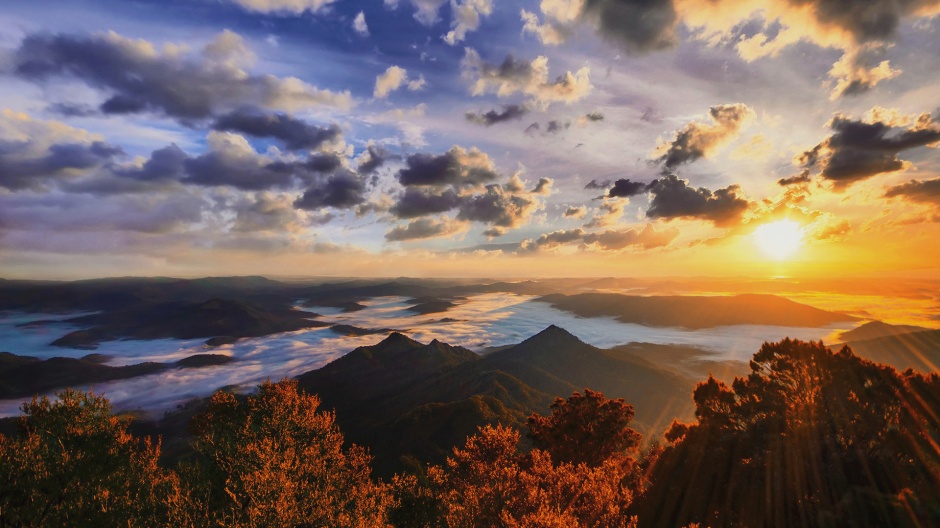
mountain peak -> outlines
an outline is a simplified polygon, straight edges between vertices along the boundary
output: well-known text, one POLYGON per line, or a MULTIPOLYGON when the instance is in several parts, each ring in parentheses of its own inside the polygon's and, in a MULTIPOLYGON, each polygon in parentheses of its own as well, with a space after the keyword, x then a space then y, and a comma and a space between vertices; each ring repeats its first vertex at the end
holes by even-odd
POLYGON ((539 342, 548 342, 554 344, 560 344, 576 342, 577 343, 583 343, 580 339, 566 330, 558 326, 552 324, 533 336, 525 340, 523 343, 539 342))
POLYGON ((423 346, 421 343, 410 338, 399 332, 392 332, 383 340, 374 346, 375 349, 384 351, 391 350, 396 350, 413 348, 423 346))

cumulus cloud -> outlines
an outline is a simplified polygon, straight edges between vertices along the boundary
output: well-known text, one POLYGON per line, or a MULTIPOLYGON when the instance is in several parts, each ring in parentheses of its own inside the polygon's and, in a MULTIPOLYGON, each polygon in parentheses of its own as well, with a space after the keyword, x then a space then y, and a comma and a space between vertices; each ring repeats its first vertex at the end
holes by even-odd
POLYGON ((629 201, 625 199, 605 199, 597 208, 591 221, 584 225, 585 228, 590 229, 604 227, 617 223, 622 216, 624 208, 629 201))
POLYGON ((674 175, 667 175, 649 184, 649 190, 653 196, 646 214, 650 218, 674 219, 679 218, 694 218, 709 221, 719 227, 727 227, 738 223, 751 204, 743 195, 738 185, 732 185, 713 192, 707 189, 690 187, 687 181, 680 179, 674 175))
MULTIPOLYGON (((538 207, 538 203, 530 198, 505 192, 499 184, 487 185, 485 194, 472 196, 462 200, 457 217, 460 220, 474 221, 489 224, 495 228, 515 228, 525 222, 538 207)), ((490 230, 490 236, 498 236, 505 232, 501 229, 490 230)))
POLYGON ((390 242, 433 238, 451 236, 466 231, 466 223, 455 221, 443 215, 438 218, 420 218, 412 221, 407 224, 397 226, 390 230, 385 235, 385 239, 390 242))
POLYGON ((471 94, 478 95, 494 92, 501 97, 521 93, 531 96, 534 100, 543 105, 555 102, 573 103, 580 100, 589 94, 593 88, 590 82, 590 68, 584 67, 573 73, 569 71, 550 82, 547 56, 539 56, 530 62, 516 59, 511 55, 507 56, 503 62, 498 65, 485 63, 474 49, 467 48, 461 64, 462 75, 471 82, 471 94))
POLYGON ((151 42, 125 38, 113 32, 86 36, 39 34, 28 35, 11 54, 13 73, 22 78, 43 84, 58 78, 77 79, 107 94, 107 98, 99 107, 106 114, 155 112, 187 122, 202 119, 247 105, 279 110, 292 111, 324 105, 347 109, 353 102, 349 92, 335 92, 317 88, 297 78, 250 74, 243 69, 243 64, 253 59, 239 35, 226 30, 198 53, 189 53, 183 45, 166 46, 160 51, 151 42))
POLYGON ((437 193, 416 188, 406 188, 404 193, 399 198, 389 211, 397 217, 407 219, 445 212, 453 209, 459 206, 461 200, 457 193, 450 189, 437 193))
POLYGON ((606 190, 611 184, 610 180, 605 180, 599 183, 596 179, 592 179, 589 183, 585 185, 584 189, 598 190, 602 189, 606 190))
POLYGON ((399 89, 404 85, 408 90, 415 91, 422 89, 426 84, 423 75, 416 79, 410 79, 408 75, 407 70, 398 66, 390 66, 386 71, 377 76, 373 95, 375 98, 382 99, 387 97, 390 93, 399 89))
POLYGON ((566 208, 562 216, 566 218, 583 219, 587 213, 587 208, 584 206, 570 206, 566 208))
POLYGON ((743 103, 715 105, 708 112, 712 123, 692 122, 677 132, 673 140, 669 142, 662 142, 654 153, 657 162, 662 164, 664 171, 670 172, 680 165, 693 162, 703 157, 708 157, 716 153, 718 149, 735 137, 746 123, 753 118, 754 112, 743 103))
POLYGON ((621 197, 630 197, 638 195, 646 191, 648 185, 641 182, 634 182, 628 179, 618 179, 608 191, 607 196, 612 198, 621 197))
POLYGON ((398 181, 405 186, 437 186, 452 185, 460 187, 475 187, 498 179, 498 174, 492 161, 488 155, 475 148, 468 149, 458 146, 454 146, 447 152, 441 155, 435 155, 420 153, 409 156, 406 160, 406 165, 398 173, 398 181))
POLYGON ((212 131, 208 137, 208 151, 196 157, 184 160, 185 175, 184 182, 204 186, 229 186, 244 190, 262 190, 274 188, 287 188, 295 184, 295 172, 292 167, 272 160, 257 153, 243 136, 231 133, 212 131))
MULTIPOLYGON (((235 214, 235 218, 231 226, 231 231, 241 233, 269 232, 274 234, 287 233, 300 233, 306 228, 309 222, 304 211, 296 209, 293 205, 294 198, 289 194, 278 194, 267 192, 261 192, 251 196, 243 196, 232 208, 235 214)), ((332 219, 331 215, 325 219, 332 219)), ((322 222, 323 218, 317 220, 322 222)))
POLYGON ((562 246, 574 244, 581 244, 583 248, 591 248, 609 251, 615 251, 633 247, 652 249, 668 246, 679 234, 679 230, 675 228, 667 228, 659 231, 651 224, 647 224, 641 229, 606 230, 599 233, 589 233, 580 228, 569 230, 560 230, 540 235, 537 239, 524 241, 521 245, 522 249, 529 251, 551 250, 562 246))
POLYGON ((488 16, 492 13, 493 7, 493 0, 464 0, 458 3, 456 0, 451 0, 452 17, 451 27, 453 28, 442 38, 447 44, 454 45, 458 42, 463 41, 468 33, 477 30, 481 23, 481 16, 488 16))
POLYGON ((534 188, 529 191, 530 194, 544 196, 549 196, 552 192, 552 188, 554 183, 553 179, 545 177, 540 177, 534 188))
POLYGON ((9 190, 38 189, 54 181, 79 177, 110 163, 123 153, 122 149, 105 142, 101 137, 56 121, 37 120, 24 113, 3 110, 0 114, 0 186, 9 190))
POLYGON ((365 203, 366 186, 359 176, 349 171, 341 170, 316 182, 306 190, 302 196, 295 201, 294 206, 301 209, 314 210, 327 207, 339 209, 349 209, 361 204, 365 203))
POLYGON ((884 54, 883 46, 876 46, 866 45, 846 52, 833 66, 829 74, 836 82, 830 98, 834 100, 844 96, 855 96, 869 91, 882 81, 894 78, 901 74, 900 70, 892 69, 888 60, 882 60, 878 63, 877 57, 884 54), (876 67, 871 65, 877 62, 876 67))
POLYGON ((469 112, 465 113, 465 118, 470 122, 486 126, 489 126, 507 121, 520 119, 529 112, 528 108, 524 105, 513 104, 511 105, 503 105, 501 112, 494 109, 482 113, 474 112, 469 112))
POLYGON ((380 146, 374 145, 368 145, 366 151, 358 159, 358 167, 357 169, 360 174, 372 174, 385 164, 388 160, 400 159, 400 157, 392 153, 388 150, 380 146))
POLYGON ((212 125, 215 130, 237 132, 260 138, 274 138, 280 140, 289 150, 316 149, 325 143, 335 142, 341 137, 342 133, 339 127, 335 124, 325 127, 316 126, 282 113, 267 113, 254 108, 242 108, 218 117, 212 125))
POLYGON ((676 29, 680 20, 672 0, 584 0, 583 17, 594 24, 599 34, 620 46, 629 53, 639 53, 669 48, 677 44, 676 29))
MULTIPOLYGON (((415 9, 414 18, 424 25, 430 26, 436 23, 439 18, 439 10, 448 0, 411 0, 411 3, 415 9)), ((385 0, 386 7, 395 8, 398 4, 398 0, 385 0)))
POLYGON ((543 44, 556 45, 564 43, 573 31, 575 23, 580 19, 584 5, 584 0, 542 0, 539 8, 544 18, 540 20, 538 15, 525 9, 521 10, 521 18, 524 24, 523 32, 535 35, 543 44))
POLYGON ((335 0, 227 0, 250 11, 267 14, 275 14, 284 15, 289 14, 298 15, 308 11, 316 13, 335 2, 335 0))
POLYGON ((835 132, 813 148, 803 153, 798 159, 805 169, 821 168, 820 176, 834 184, 837 189, 842 189, 854 183, 882 173, 896 172, 907 168, 910 164, 898 157, 903 151, 940 142, 940 123, 935 122, 927 112, 918 116, 904 116, 889 110, 874 108, 863 120, 856 120, 838 113, 827 125, 835 132))
POLYGON ((353 20, 352 26, 354 31, 361 36, 365 37, 369 35, 369 31, 365 16, 363 11, 360 11, 353 20))
POLYGON ((940 178, 920 181, 914 180, 889 188, 885 194, 888 198, 900 197, 914 202, 940 205, 940 178))

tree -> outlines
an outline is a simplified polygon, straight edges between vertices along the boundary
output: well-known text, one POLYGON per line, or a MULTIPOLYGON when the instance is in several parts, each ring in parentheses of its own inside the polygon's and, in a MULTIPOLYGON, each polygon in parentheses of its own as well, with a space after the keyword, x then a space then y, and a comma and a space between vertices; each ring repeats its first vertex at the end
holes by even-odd
POLYGON ((584 394, 577 392, 567 399, 557 398, 550 408, 553 412, 548 416, 533 414, 528 420, 529 435, 535 447, 547 451, 554 461, 561 463, 582 464, 597 467, 610 460, 617 460, 628 465, 636 460, 641 434, 628 427, 634 415, 633 407, 625 403, 623 399, 608 399, 601 392, 585 389, 584 394))
POLYGON ((344 451, 342 434, 337 427, 333 413, 318 412, 319 398, 298 392, 296 380, 284 380, 278 383, 263 382, 256 393, 243 398, 224 392, 218 392, 212 396, 206 411, 194 418, 196 462, 182 471, 193 492, 194 501, 211 524, 229 526, 294 526, 375 527, 385 525, 391 498, 387 486, 370 481, 369 455, 356 445, 344 451))
POLYGON ((903 372, 856 357, 847 346, 835 353, 821 344, 787 339, 777 343, 765 343, 752 359, 748 377, 735 379, 730 387, 711 377, 694 390, 697 424, 675 424, 665 437, 671 442, 653 468, 650 489, 633 506, 643 526, 674 526, 695 522, 711 526, 940 526, 940 377, 903 372))
POLYGON ((0 436, 0 526, 156 526, 179 525, 176 518, 181 498, 176 475, 158 468, 160 445, 132 437, 126 430, 127 423, 112 415, 110 404, 103 396, 68 390, 58 393, 54 402, 43 396, 23 405, 19 437, 11 439, 0 436))

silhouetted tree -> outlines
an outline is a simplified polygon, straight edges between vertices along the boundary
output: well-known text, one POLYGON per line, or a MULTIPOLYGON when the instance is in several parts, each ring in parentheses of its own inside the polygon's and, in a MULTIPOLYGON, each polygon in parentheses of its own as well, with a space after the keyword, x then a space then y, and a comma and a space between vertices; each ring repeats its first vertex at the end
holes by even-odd
POLYGON ((601 392, 585 389, 584 394, 577 392, 567 399, 557 398, 551 406, 552 412, 548 417, 534 414, 528 418, 529 437, 535 447, 547 451, 555 461, 597 467, 612 459, 631 464, 637 457, 641 434, 628 427, 634 415, 633 407, 620 399, 608 399, 601 392))
POLYGON ((751 374, 734 380, 731 388, 711 377, 694 390, 697 424, 674 424, 665 437, 671 442, 653 469, 651 489, 633 506, 643 526, 675 526, 697 521, 710 526, 915 526, 940 525, 940 378, 935 374, 929 376, 897 370, 856 357, 847 346, 835 354, 821 344, 786 339, 778 343, 765 343, 750 362, 751 374))
POLYGON ((263 382, 256 393, 242 399, 224 391, 213 395, 205 412, 194 419, 196 462, 182 471, 193 492, 194 511, 202 513, 210 524, 221 526, 309 526, 352 527, 371 528, 387 525, 387 511, 391 504, 391 496, 386 485, 373 483, 369 478, 369 455, 357 446, 343 450, 343 436, 337 427, 332 413, 316 411, 320 403, 318 397, 298 393, 296 380, 285 380, 278 383, 263 382))
POLYGON ((126 430, 127 423, 112 415, 109 401, 101 396, 66 389, 52 401, 45 397, 34 399, 22 406, 21 433, 17 438, 0 437, 0 526, 158 526, 181 525, 177 516, 181 512, 180 491, 176 475, 157 467, 160 446, 132 437, 126 430))

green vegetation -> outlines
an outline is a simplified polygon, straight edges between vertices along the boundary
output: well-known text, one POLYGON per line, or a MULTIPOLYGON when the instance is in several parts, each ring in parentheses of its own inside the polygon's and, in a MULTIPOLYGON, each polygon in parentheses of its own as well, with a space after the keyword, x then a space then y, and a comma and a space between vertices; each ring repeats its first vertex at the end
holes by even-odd
MULTIPOLYGON (((728 386, 711 378, 694 388, 695 422, 674 424, 666 435, 666 444, 641 450, 640 434, 633 429, 634 407, 590 389, 554 401, 547 416, 533 414, 526 422, 530 446, 518 430, 500 425, 484 425, 440 463, 421 464, 386 481, 370 479, 370 455, 360 447, 346 444, 333 413, 320 410, 320 399, 301 390, 296 381, 266 382, 248 397, 219 391, 193 420, 192 455, 170 468, 159 464, 160 444, 133 437, 103 397, 66 390, 54 401, 43 398, 24 404, 19 436, 0 438, 0 526, 268 526, 535 527, 822 526, 940 526, 940 377, 895 369, 859 358, 847 347, 835 353, 820 344, 786 340, 763 346, 750 363, 751 373, 728 386)), ((463 365, 467 351, 438 343, 422 345, 397 335, 391 342, 363 349, 336 368, 385 367, 399 362, 424 361, 424 372, 463 365)), ((388 387, 362 386, 372 397, 384 394, 388 387)), ((485 394, 467 400, 485 406, 485 394)), ((350 411, 368 404, 365 400, 352 404, 350 411)))

